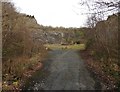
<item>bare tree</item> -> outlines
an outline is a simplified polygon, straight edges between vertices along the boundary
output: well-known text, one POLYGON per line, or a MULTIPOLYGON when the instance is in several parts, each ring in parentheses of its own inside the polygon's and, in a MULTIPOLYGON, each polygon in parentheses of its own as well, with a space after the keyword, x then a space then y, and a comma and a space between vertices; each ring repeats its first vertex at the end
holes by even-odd
POLYGON ((2 2, 2 25, 3 31, 2 29, 3 33, 3 46, 4 46, 7 39, 9 39, 8 36, 9 36, 11 31, 13 31, 14 25, 17 23, 15 22, 17 17, 18 17, 17 14, 16 9, 15 9, 13 4, 8 2, 2 2))
POLYGON ((93 14, 94 13, 99 14, 104 13, 104 14, 108 13, 112 13, 119 12, 120 2, 119 0, 81 0, 79 4, 86 7, 86 8, 90 11, 85 14, 93 14))
POLYGON ((84 13, 84 14, 88 14, 89 16, 87 22, 88 27, 93 28, 91 32, 92 37, 93 36, 92 40, 93 39, 95 40, 94 45, 95 52, 96 51, 104 54, 102 55, 106 57, 104 58, 108 58, 106 59, 111 62, 112 60, 113 62, 113 57, 116 62, 118 58, 117 57, 115 58, 118 54, 118 34, 117 36, 118 32, 118 16, 120 15, 116 13, 120 13, 119 12, 120 2, 119 0, 113 1, 115 0, 103 0, 105 1, 101 0, 97 1, 99 0, 92 1, 94 0, 81 0, 81 3, 79 4, 86 6, 88 9, 88 13, 84 13), (112 15, 112 16, 109 16, 107 20, 105 21, 103 21, 106 14, 107 14, 107 16, 111 14, 112 15), (114 13, 116 14, 113 15, 112 14, 114 13), (114 42, 114 47, 113 45, 114 42), (113 25, 115 26, 112 26, 113 25))
POLYGON ((90 28, 94 28, 96 26, 97 22, 104 20, 102 18, 102 17, 96 14, 92 14, 90 15, 89 15, 87 19, 86 26, 88 26, 90 28))

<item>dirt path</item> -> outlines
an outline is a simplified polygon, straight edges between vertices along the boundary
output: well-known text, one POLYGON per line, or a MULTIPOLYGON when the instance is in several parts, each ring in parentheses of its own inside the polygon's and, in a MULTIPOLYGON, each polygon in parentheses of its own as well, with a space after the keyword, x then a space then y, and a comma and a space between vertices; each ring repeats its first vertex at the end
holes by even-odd
POLYGON ((74 50, 52 50, 54 51, 50 51, 49 54, 50 55, 48 59, 48 60, 45 61, 45 67, 42 72, 42 74, 40 71, 36 72, 36 74, 27 82, 25 88, 23 89, 32 90, 65 90, 90 90, 101 89, 100 83, 93 78, 88 71, 85 66, 83 61, 82 60, 79 56, 78 52, 74 50))

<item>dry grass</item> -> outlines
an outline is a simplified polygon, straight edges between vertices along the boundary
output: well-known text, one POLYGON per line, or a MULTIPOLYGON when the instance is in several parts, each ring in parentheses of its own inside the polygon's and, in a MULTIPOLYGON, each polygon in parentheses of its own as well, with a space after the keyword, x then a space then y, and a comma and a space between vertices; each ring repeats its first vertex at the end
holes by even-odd
MULTIPOLYGON (((3 90, 13 90, 11 89, 16 88, 20 86, 21 80, 25 80, 23 79, 27 77, 25 75, 26 73, 28 78, 30 76, 28 76, 28 72, 35 69, 38 70, 41 66, 40 67, 40 63, 43 61, 45 54, 46 56, 46 53, 40 54, 41 53, 37 54, 30 58, 24 56, 20 57, 17 57, 10 60, 12 61, 7 61, 4 63, 3 64, 3 90), (38 69, 36 69, 37 67, 38 69), (17 87, 14 87, 15 86, 17 87)), ((33 75, 31 74, 29 74, 29 75, 33 75)), ((32 71, 31 73, 33 73, 32 71)))
POLYGON ((94 57, 94 56, 90 54, 90 51, 81 51, 80 56, 81 54, 82 59, 83 58, 88 69, 95 74, 96 77, 97 75, 97 79, 98 79, 103 83, 105 84, 106 88, 113 89, 118 87, 117 83, 120 81, 119 77, 118 72, 120 72, 120 67, 113 62, 109 63, 110 64, 105 64, 105 62, 102 62, 94 57))
POLYGON ((46 51, 41 42, 36 41, 31 35, 30 29, 32 25, 33 26, 37 27, 35 26, 39 25, 35 22, 35 20, 32 21, 32 20, 27 18, 26 15, 21 14, 16 11, 16 9, 12 3, 9 3, 5 2, 3 3, 2 4, 2 40, 2 74, 3 89, 9 90, 10 89, 14 87, 12 86, 18 86, 20 81, 24 78, 24 72, 26 72, 26 70, 32 69, 33 66, 39 63, 40 60, 41 62, 46 53, 46 51), (26 22, 30 22, 31 23, 29 24, 26 22), (34 23, 34 25, 31 24, 32 23, 34 23), (29 19, 30 21, 28 21, 29 19))
POLYGON ((79 44, 67 45, 55 44, 45 44, 44 46, 50 49, 67 49, 80 50, 85 50, 86 48, 85 44, 79 44))

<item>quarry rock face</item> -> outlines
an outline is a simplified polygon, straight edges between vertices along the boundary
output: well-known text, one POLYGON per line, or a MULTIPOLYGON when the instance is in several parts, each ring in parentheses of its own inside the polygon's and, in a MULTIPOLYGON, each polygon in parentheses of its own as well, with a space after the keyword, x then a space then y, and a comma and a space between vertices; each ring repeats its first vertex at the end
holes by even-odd
POLYGON ((31 35, 34 39, 36 42, 36 40, 44 43, 48 43, 52 44, 57 43, 55 44, 65 43, 66 41, 66 39, 75 37, 74 33, 70 32, 61 31, 57 31, 52 29, 47 30, 49 29, 45 30, 47 29, 42 27, 44 26, 39 25, 36 20, 34 16, 32 16, 26 15, 25 17, 25 15, 23 16, 26 21, 26 23, 29 29, 28 30, 30 31, 31 35))

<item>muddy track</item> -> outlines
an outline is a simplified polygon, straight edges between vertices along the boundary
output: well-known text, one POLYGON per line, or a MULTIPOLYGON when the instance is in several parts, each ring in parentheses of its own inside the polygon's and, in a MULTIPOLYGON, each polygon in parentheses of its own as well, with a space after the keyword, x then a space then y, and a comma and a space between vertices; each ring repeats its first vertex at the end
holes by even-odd
POLYGON ((85 65, 81 58, 80 59, 78 51, 72 50, 54 50, 49 52, 49 56, 47 60, 46 60, 44 64, 45 66, 43 70, 42 71, 38 71, 34 74, 32 78, 29 79, 25 85, 24 90, 96 90, 101 89, 101 86, 98 80, 97 82, 95 78, 91 76, 90 72, 86 69, 85 65))

